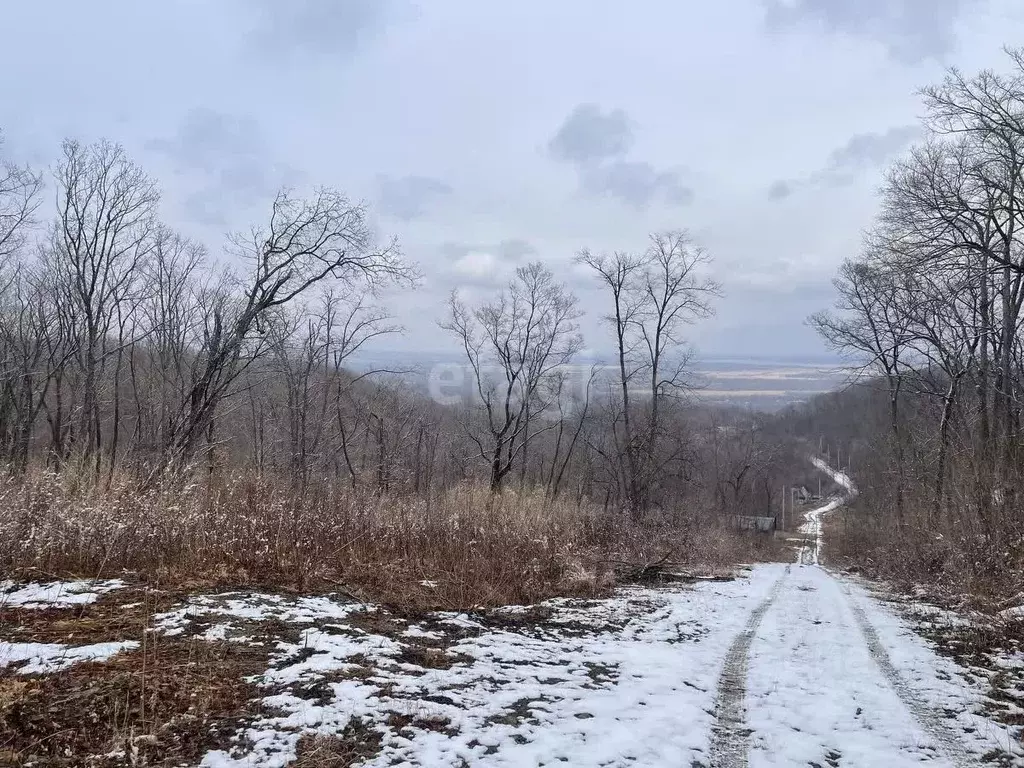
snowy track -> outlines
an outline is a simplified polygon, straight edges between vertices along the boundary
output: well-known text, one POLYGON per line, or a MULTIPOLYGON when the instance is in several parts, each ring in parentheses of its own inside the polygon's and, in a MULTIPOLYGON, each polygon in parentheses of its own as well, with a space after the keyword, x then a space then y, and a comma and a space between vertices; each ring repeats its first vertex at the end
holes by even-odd
MULTIPOLYGON (((241 593, 195 596, 173 610, 153 617, 154 631, 166 637, 269 646, 269 666, 254 678, 260 692, 241 724, 233 718, 224 740, 200 761, 210 768, 282 768, 293 763, 310 737, 343 735, 355 728, 373 734, 375 745, 355 766, 575 766, 600 768, 760 768, 788 766, 803 768, 1024 767, 1019 734, 987 718, 989 686, 975 674, 966 680, 953 660, 937 655, 904 618, 858 581, 813 565, 775 563, 755 565, 731 581, 623 589, 605 601, 553 600, 539 608, 511 607, 492 614, 431 614, 413 623, 378 607, 333 598, 241 593)), ((137 652, 132 641, 87 646, 32 643, 13 637, 0 637, 0 676, 63 674, 71 666, 137 652)), ((50 590, 42 597, 21 586, 26 605, 60 600, 69 590, 50 590)))
MULTIPOLYGON (((745 649, 744 664, 749 668, 745 688, 747 703, 745 721, 739 706, 728 731, 737 735, 726 749, 711 752, 714 768, 738 768, 742 766, 910 766, 923 764, 963 768, 990 763, 998 752, 1018 766, 1024 753, 1010 731, 980 716, 981 697, 961 680, 954 664, 934 654, 921 639, 859 585, 820 568, 823 534, 822 517, 842 506, 857 491, 848 477, 814 458, 815 467, 831 476, 846 492, 805 513, 804 538, 792 577, 780 579, 763 615, 752 616, 754 639, 743 633, 735 641, 745 649), (876 627, 888 628, 885 637, 876 627), (736 746, 749 743, 749 751, 736 746)), ((720 697, 737 685, 723 673, 720 697)))
POLYGON ((750 731, 745 722, 745 704, 750 646, 765 614, 776 599, 790 570, 788 565, 766 599, 752 612, 743 630, 730 646, 718 684, 718 693, 715 710, 715 719, 710 752, 712 765, 718 768, 744 768, 747 764, 750 731))
POLYGON ((961 744, 955 729, 948 724, 939 711, 931 707, 909 686, 893 663, 878 634, 868 618, 865 611, 850 594, 849 586, 844 585, 847 598, 854 616, 866 643, 871 656, 893 690, 927 733, 939 744, 949 761, 958 768, 969 766, 974 764, 968 753, 961 744))
MULTIPOLYGON (((978 703, 942 659, 932 656, 921 640, 909 633, 899 637, 891 653, 874 624, 894 621, 867 593, 816 566, 797 566, 786 581, 750 647, 750 669, 747 685, 747 728, 751 732, 749 766, 884 766, 895 768, 925 764, 945 768, 982 765, 981 756, 1009 738, 1000 728, 971 713, 978 703), (927 667, 913 667, 921 686, 913 686, 892 661, 895 655, 926 659, 927 667), (949 716, 960 711, 960 719, 949 716)), ((747 764, 722 762, 723 768, 747 764)))
POLYGON ((811 460, 817 469, 831 476, 833 480, 845 490, 845 496, 836 496, 822 506, 814 508, 805 513, 805 523, 800 526, 799 531, 803 537, 803 542, 797 556, 797 562, 806 565, 817 565, 820 561, 823 539, 823 516, 838 509, 850 498, 856 495, 856 490, 848 476, 838 470, 834 470, 825 462, 814 456, 811 460))

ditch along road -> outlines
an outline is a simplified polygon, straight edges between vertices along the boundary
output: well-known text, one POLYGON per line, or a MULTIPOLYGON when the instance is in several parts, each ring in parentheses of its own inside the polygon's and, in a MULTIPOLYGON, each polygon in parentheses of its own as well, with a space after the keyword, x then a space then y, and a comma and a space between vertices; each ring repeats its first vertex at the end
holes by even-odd
POLYGON ((886 607, 877 601, 862 583, 821 567, 823 516, 840 507, 857 492, 849 478, 815 458, 814 463, 844 489, 844 493, 805 513, 801 542, 795 564, 755 566, 751 579, 771 578, 775 581, 730 646, 718 684, 709 757, 712 768, 744 768, 748 766, 887 766, 944 766, 1019 765, 1019 746, 1003 728, 967 711, 969 707, 957 689, 965 685, 886 607))

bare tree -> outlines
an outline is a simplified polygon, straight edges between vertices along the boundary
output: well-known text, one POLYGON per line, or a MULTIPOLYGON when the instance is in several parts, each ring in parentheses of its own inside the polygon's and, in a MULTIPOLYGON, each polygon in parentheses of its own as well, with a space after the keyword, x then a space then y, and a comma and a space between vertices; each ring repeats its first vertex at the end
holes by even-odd
POLYGON ((584 248, 577 256, 577 262, 585 265, 593 270, 602 286, 610 292, 613 310, 603 319, 612 327, 616 348, 616 357, 619 375, 618 385, 621 398, 622 439, 618 439, 617 430, 618 418, 612 420, 612 435, 617 445, 616 455, 619 479, 628 505, 634 505, 642 497, 639 446, 635 438, 632 420, 631 391, 635 379, 642 374, 642 366, 636 362, 637 341, 632 331, 641 306, 636 290, 637 278, 645 268, 644 258, 624 252, 617 252, 612 255, 596 255, 584 248))
POLYGON ((207 254, 203 246, 160 225, 154 232, 152 254, 146 265, 143 277, 146 287, 144 301, 140 311, 142 328, 130 344, 129 369, 135 403, 135 435, 150 460, 160 452, 170 426, 174 409, 183 398, 190 381, 192 353, 202 345, 202 309, 200 295, 207 254))
POLYGON ((45 284, 31 267, 19 266, 6 286, 6 291, 0 290, 0 455, 6 455, 14 471, 21 472, 28 466, 33 429, 53 380, 53 372, 63 361, 54 359, 52 351, 61 349, 60 326, 56 323, 53 300, 45 284))
POLYGON ((693 244, 688 234, 682 230, 654 233, 646 257, 647 269, 643 272, 642 297, 633 321, 643 343, 644 357, 641 366, 647 370, 651 389, 652 406, 649 420, 650 440, 654 441, 660 430, 660 405, 663 400, 677 395, 688 387, 690 353, 682 334, 684 328, 699 319, 705 319, 713 314, 713 300, 721 295, 721 288, 716 281, 700 273, 701 266, 710 262, 706 252, 693 244))
POLYGON ((552 402, 549 385, 561 367, 570 363, 582 346, 582 338, 578 332, 578 301, 539 261, 517 269, 516 276, 496 300, 471 309, 453 292, 449 304, 449 316, 440 326, 456 337, 468 361, 486 422, 487 438, 472 436, 481 457, 490 464, 490 488, 497 493, 523 447, 539 433, 528 431, 530 420, 541 416, 552 402))
POLYGON ((902 289, 900 273, 866 260, 856 261, 846 260, 840 270, 840 275, 834 282, 839 297, 838 306, 843 314, 837 315, 830 312, 819 312, 812 316, 810 323, 832 349, 853 357, 860 369, 881 373, 888 387, 889 423, 896 456, 896 497, 897 515, 902 518, 905 483, 904 446, 899 409, 902 388, 905 381, 904 374, 911 370, 909 357, 913 337, 905 310, 905 293, 902 289))
MULTIPOLYGON (((596 256, 584 249, 576 259, 593 270, 602 286, 611 293, 612 311, 606 318, 613 329, 618 365, 622 437, 614 436, 625 505, 636 514, 644 514, 650 505, 652 487, 658 475, 678 454, 674 451, 659 455, 659 444, 664 436, 662 418, 665 401, 676 397, 687 388, 690 356, 683 333, 684 327, 713 313, 713 301, 721 292, 719 284, 701 271, 710 260, 705 251, 694 245, 686 231, 667 231, 651 235, 649 248, 640 255, 617 253, 612 256, 596 256), (646 379, 649 393, 649 408, 639 414, 632 401, 632 389, 641 378, 646 379)), ((617 430, 618 418, 613 421, 613 432, 617 430)))
POLYGON ((133 302, 142 269, 152 246, 158 192, 153 181, 127 157, 122 147, 103 141, 88 147, 72 140, 64 141, 62 158, 55 169, 58 210, 45 260, 68 307, 68 318, 73 321, 76 352, 74 360, 82 396, 74 439, 79 442, 84 460, 95 455, 98 475, 101 443, 100 387, 106 362, 121 346, 124 340, 112 345, 112 333, 133 302))
MULTIPOLYGON (((42 176, 27 166, 19 166, 9 161, 1 161, 0 166, 0 266, 12 259, 23 247, 28 230, 34 221, 33 217, 40 203, 40 194, 43 184, 42 176)), ((0 149, 4 138, 0 133, 0 149)))
POLYGON ((396 242, 377 248, 362 205, 354 204, 339 192, 324 187, 307 200, 295 198, 288 190, 280 192, 273 202, 269 224, 231 238, 235 257, 249 264, 250 272, 240 280, 241 297, 234 297, 220 289, 209 306, 207 327, 192 383, 172 421, 161 462, 151 474, 150 483, 169 466, 183 466, 209 426, 218 405, 253 358, 255 350, 266 351, 260 340, 272 313, 327 280, 337 280, 368 291, 388 282, 410 282, 415 274, 403 262, 396 242))
POLYGON ((998 373, 994 387, 993 410, 1001 448, 998 461, 1004 486, 1015 459, 1016 434, 1019 412, 1012 386, 1012 350, 1024 298, 1021 286, 1024 269, 1019 234, 1024 226, 1024 50, 1007 50, 1012 69, 1006 74, 985 70, 970 78, 953 68, 942 83, 922 90, 927 112, 927 125, 938 134, 958 136, 969 149, 970 172, 976 194, 947 208, 958 213, 976 208, 978 199, 985 202, 988 223, 994 235, 992 247, 985 251, 985 257, 1002 268, 998 293, 1002 318, 998 343, 998 373))
POLYGON ((592 365, 582 395, 572 397, 576 411, 574 417, 575 424, 566 444, 566 431, 567 417, 565 411, 565 399, 573 393, 566 392, 566 384, 571 380, 567 372, 559 372, 555 380, 555 393, 554 398, 558 411, 556 434, 545 483, 548 495, 552 498, 558 497, 568 468, 573 459, 582 434, 586 426, 591 405, 591 396, 594 383, 600 368, 596 365, 592 365), (565 446, 563 453, 563 442, 565 446))
MULTIPOLYGON (((382 308, 374 306, 362 295, 345 295, 329 291, 322 295, 313 309, 297 306, 285 321, 274 324, 270 332, 274 371, 282 380, 286 405, 283 421, 287 424, 290 469, 293 481, 304 490, 314 460, 325 446, 330 405, 340 415, 340 401, 349 387, 377 371, 348 375, 344 368, 351 356, 371 340, 400 330, 382 308)), ((344 434, 347 427, 343 419, 338 422, 338 429, 344 434)))

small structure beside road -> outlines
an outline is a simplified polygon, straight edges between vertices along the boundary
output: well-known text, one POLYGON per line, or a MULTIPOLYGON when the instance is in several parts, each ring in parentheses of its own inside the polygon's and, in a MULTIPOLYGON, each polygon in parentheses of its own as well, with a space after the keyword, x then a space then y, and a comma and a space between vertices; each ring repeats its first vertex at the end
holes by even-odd
POLYGON ((777 528, 776 518, 771 516, 732 515, 732 525, 736 530, 747 531, 751 531, 761 533, 773 533, 777 528))

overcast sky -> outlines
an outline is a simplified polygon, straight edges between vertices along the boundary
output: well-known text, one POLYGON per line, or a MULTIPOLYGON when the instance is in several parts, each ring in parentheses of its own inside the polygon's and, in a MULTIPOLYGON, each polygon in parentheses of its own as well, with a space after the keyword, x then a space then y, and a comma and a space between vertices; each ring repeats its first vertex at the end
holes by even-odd
MULTIPOLYGON (((54 161, 63 136, 120 141, 163 185, 162 218, 220 253, 224 232, 263 219, 269 198, 279 185, 332 185, 371 204, 381 235, 395 234, 425 276, 423 285, 393 303, 409 333, 390 347, 430 350, 449 347, 435 324, 448 291, 457 284, 478 295, 497 290, 519 263, 540 258, 570 282, 593 319, 603 298, 571 263, 576 250, 643 249, 650 230, 687 227, 710 252, 725 293, 716 318, 693 330, 695 342, 704 356, 821 356, 825 352, 803 319, 831 302, 831 275, 843 257, 854 254, 876 207, 875 191, 885 164, 916 138, 917 88, 940 79, 944 68, 1002 67, 1001 46, 1024 43, 1024 5, 1017 0, 567 0, 551 1, 407 0, 198 0, 62 2, 1 0, 5 33, 0 52, 0 122, 7 156, 45 166, 54 161)), ((590 320, 584 327, 591 347, 607 347, 601 330, 590 320)))

